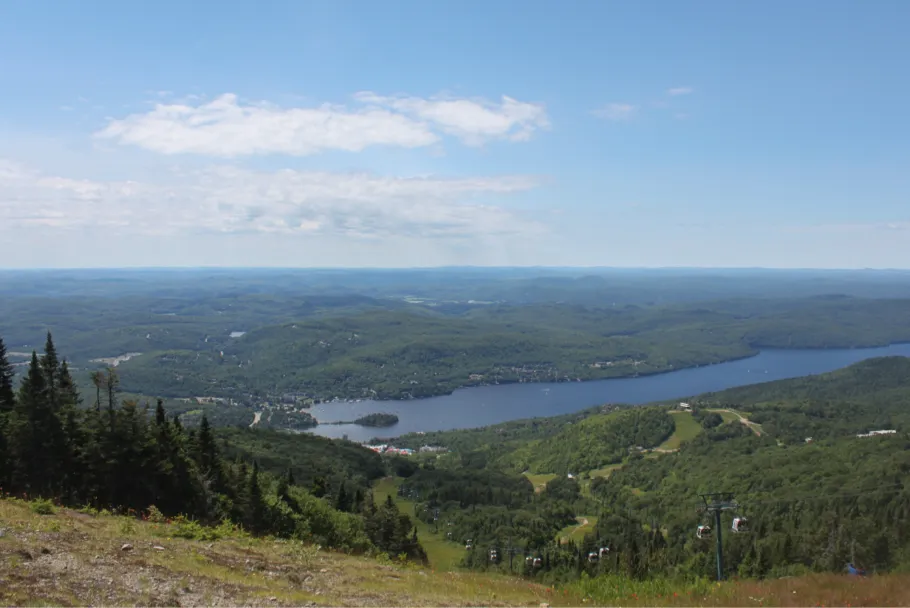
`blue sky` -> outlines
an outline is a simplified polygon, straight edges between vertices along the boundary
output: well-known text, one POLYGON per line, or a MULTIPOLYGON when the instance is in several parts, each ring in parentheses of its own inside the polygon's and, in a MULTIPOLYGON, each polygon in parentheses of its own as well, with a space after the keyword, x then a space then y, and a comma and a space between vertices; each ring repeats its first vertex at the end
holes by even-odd
POLYGON ((13 267, 215 265, 342 266, 525 265, 845 267, 910 267, 910 121, 907 116, 910 3, 900 0, 855 1, 673 2, 408 1, 154 2, 0 0, 0 248, 3 264, 13 267))

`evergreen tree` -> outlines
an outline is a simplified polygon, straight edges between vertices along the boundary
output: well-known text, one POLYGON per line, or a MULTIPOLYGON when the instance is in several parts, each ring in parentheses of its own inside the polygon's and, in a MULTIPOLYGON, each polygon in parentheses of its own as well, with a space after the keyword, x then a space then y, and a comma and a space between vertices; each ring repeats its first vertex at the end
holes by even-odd
POLYGON ((216 483, 220 481, 221 475, 220 469, 221 465, 218 449, 214 436, 206 415, 203 413, 196 439, 197 447, 197 455, 198 463, 203 474, 212 478, 216 483))
POLYGON ((0 340, 0 489, 8 489, 11 478, 11 457, 7 443, 6 437, 8 433, 8 418, 15 406, 15 396, 13 386, 14 371, 12 366, 9 362, 6 347, 1 337, 0 340))
POLYGON ((265 521, 265 505, 263 499, 262 491, 259 482, 259 470, 258 465, 255 461, 248 482, 246 524, 248 529, 253 532, 259 532, 263 529, 265 521))
POLYGON ((46 337, 44 352, 40 359, 41 370, 44 376, 45 384, 45 389, 50 408, 55 414, 59 409, 59 383, 60 363, 51 334, 48 330, 46 337))
POLYGON ((345 489, 345 484, 343 481, 340 485, 338 493, 336 499, 335 508, 340 511, 346 512, 350 509, 350 505, 347 493, 345 489))
POLYGON ((16 460, 11 468, 13 479, 13 486, 32 494, 45 495, 53 495, 59 482, 57 458, 58 454, 56 441, 62 434, 59 421, 48 400, 46 382, 37 354, 33 352, 28 371, 21 384, 17 401, 8 423, 10 450, 16 454, 16 460))
POLYGON ((13 382, 15 373, 12 365, 9 363, 7 349, 1 337, 0 340, 0 415, 11 412, 14 408, 15 392, 13 382))
POLYGON ((65 358, 60 365, 58 374, 60 410, 59 416, 62 426, 63 442, 61 446, 61 462, 63 466, 62 477, 62 493, 67 499, 75 501, 80 491, 84 469, 84 451, 86 440, 78 407, 81 401, 77 388, 69 371, 67 362, 65 358))

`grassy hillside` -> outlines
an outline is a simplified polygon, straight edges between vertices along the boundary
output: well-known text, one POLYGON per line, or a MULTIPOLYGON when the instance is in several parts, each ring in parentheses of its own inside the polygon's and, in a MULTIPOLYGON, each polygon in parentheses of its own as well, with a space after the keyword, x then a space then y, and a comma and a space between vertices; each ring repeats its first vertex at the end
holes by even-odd
POLYGON ((906 575, 886 575, 864 580, 837 575, 819 575, 781 580, 729 582, 635 581, 604 576, 559 587, 488 573, 452 573, 330 552, 298 543, 249 538, 239 533, 208 541, 181 538, 179 525, 62 510, 41 516, 25 501, 0 500, 0 603, 7 605, 118 605, 143 606, 207 605, 290 606, 439 606, 538 606, 619 605, 642 606, 804 606, 808 605, 893 606, 910 605, 910 578, 906 575))
POLYGON ((592 416, 569 426, 554 436, 527 444, 499 461, 514 470, 527 470, 533 473, 549 473, 566 474, 592 470, 620 462, 629 455, 629 451, 638 447, 649 448, 659 445, 671 435, 675 429, 673 419, 664 408, 634 408, 603 415, 592 416))

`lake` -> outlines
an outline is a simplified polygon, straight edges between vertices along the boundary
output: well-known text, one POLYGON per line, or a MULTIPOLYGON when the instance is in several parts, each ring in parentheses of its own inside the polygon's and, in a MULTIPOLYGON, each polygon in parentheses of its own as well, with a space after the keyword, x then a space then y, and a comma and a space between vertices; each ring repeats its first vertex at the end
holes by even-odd
POLYGON ((910 343, 877 348, 825 350, 767 350, 750 358, 647 376, 581 382, 509 384, 458 389, 450 395, 403 401, 365 401, 357 403, 327 403, 312 407, 310 411, 320 423, 353 420, 370 413, 385 412, 396 414, 400 421, 392 427, 370 428, 352 424, 319 426, 309 431, 327 437, 347 437, 353 441, 366 441, 373 437, 392 437, 411 432, 478 427, 518 419, 559 415, 607 403, 640 404, 669 399, 686 397, 738 386, 829 372, 869 358, 895 355, 910 356, 910 343))

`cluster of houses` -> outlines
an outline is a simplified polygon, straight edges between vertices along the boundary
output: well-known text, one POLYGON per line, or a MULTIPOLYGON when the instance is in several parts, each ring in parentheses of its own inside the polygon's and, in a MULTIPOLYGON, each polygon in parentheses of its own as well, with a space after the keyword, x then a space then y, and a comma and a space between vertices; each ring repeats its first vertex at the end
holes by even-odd
POLYGON ((449 451, 445 448, 436 446, 423 446, 418 450, 407 448, 399 448, 385 444, 372 445, 364 444, 364 447, 380 454, 394 454, 408 456, 415 454, 416 452, 427 453, 435 453, 449 451))
POLYGON ((874 430, 867 433, 861 434, 857 434, 857 437, 863 438, 864 437, 869 437, 896 434, 897 430, 874 430))
POLYGON ((409 455, 413 455, 415 451, 413 449, 405 448, 398 448, 384 444, 380 444, 378 445, 363 445, 368 449, 381 454, 395 454, 408 456, 409 455))

